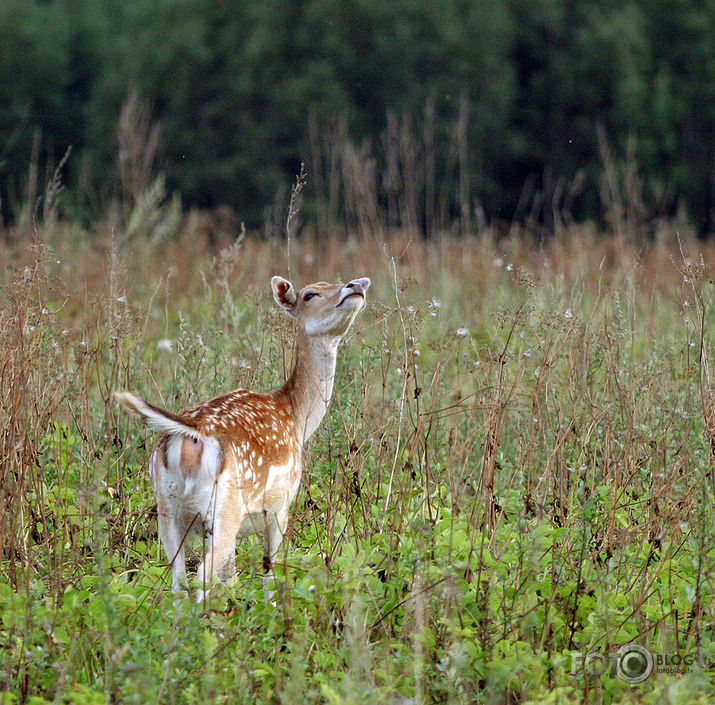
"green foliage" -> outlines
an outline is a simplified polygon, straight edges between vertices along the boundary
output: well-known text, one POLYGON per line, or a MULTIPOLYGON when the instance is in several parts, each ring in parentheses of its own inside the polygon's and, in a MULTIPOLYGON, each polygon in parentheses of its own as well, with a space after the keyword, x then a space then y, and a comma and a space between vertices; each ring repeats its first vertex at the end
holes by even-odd
POLYGON ((498 219, 534 217, 553 225, 563 218, 605 215, 611 204, 601 182, 613 149, 631 205, 654 215, 672 214, 683 200, 703 233, 712 228, 711 166, 715 128, 713 14, 711 2, 632 0, 626 3, 555 0, 528 2, 380 0, 266 0, 232 3, 197 0, 126 1, 74 0, 51 2, 8 0, 0 10, 0 171, 4 214, 18 216, 23 204, 34 200, 69 145, 75 150, 65 172, 70 188, 64 195, 65 210, 101 208, 118 186, 117 154, 128 151, 117 139, 118 117, 132 87, 148 100, 161 133, 156 165, 187 204, 206 208, 229 204, 250 224, 262 222, 265 208, 281 196, 304 160, 308 166, 310 201, 338 223, 351 226, 351 196, 336 191, 337 181, 355 179, 346 146, 365 156, 379 188, 376 197, 402 225, 423 224, 428 231, 450 225, 459 212, 466 228, 477 208, 498 219))
POLYGON ((116 410, 110 391, 131 388, 176 409, 238 385, 266 389, 280 384, 292 345, 289 324, 274 314, 265 285, 285 253, 278 243, 247 237, 212 256, 195 254, 196 233, 187 229, 177 246, 139 241, 123 248, 108 242, 101 277, 90 279, 100 257, 94 247, 78 248, 57 224, 39 233, 55 247, 16 252, 17 273, 3 284, 0 390, 2 481, 0 579, 0 703, 388 702, 507 703, 704 703, 712 657, 712 491, 705 415, 712 401, 702 383, 712 339, 711 311, 702 295, 705 267, 692 252, 679 272, 668 249, 626 251, 600 268, 610 247, 584 240, 539 251, 546 265, 528 272, 534 253, 516 240, 497 248, 485 238, 412 243, 400 277, 383 253, 395 244, 364 240, 352 251, 337 240, 327 246, 296 242, 297 263, 339 249, 338 269, 373 276, 369 306, 341 348, 332 409, 306 451, 305 474, 276 566, 275 605, 263 602, 260 540, 239 541, 236 577, 214 588, 206 605, 175 600, 158 537, 145 460, 154 436, 116 410), (609 669, 596 675, 578 667, 578 653, 609 656, 625 643, 641 643, 655 654, 699 658, 680 674, 656 672, 641 685, 630 685, 609 669), (93 281, 86 293, 52 280, 61 271, 68 281, 93 281), (493 486, 485 482, 493 458, 493 486))

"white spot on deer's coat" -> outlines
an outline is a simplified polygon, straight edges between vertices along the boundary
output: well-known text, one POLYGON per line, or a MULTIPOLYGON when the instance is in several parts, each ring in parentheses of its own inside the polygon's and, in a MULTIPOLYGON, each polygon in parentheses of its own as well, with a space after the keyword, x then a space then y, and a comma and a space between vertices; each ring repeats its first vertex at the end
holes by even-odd
POLYGON ((295 459, 291 456, 287 464, 281 465, 274 465, 269 468, 268 475, 266 481, 266 491, 279 478, 289 473, 295 466, 295 459))

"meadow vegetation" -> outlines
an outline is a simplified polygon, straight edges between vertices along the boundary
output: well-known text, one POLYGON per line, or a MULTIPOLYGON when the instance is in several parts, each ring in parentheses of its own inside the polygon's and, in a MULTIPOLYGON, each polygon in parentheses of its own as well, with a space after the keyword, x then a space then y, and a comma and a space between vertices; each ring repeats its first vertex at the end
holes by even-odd
POLYGON ((711 377, 713 241, 697 241, 663 223, 651 240, 616 228, 569 225, 541 241, 518 229, 423 237, 365 222, 342 237, 293 235, 290 241, 210 226, 207 217, 147 201, 116 227, 101 221, 90 230, 45 213, 3 232, 0 241, 0 535, 0 703, 436 703, 712 703, 713 462, 715 425, 711 377), (292 325, 272 305, 268 283, 274 273, 302 282, 371 276, 368 305, 340 350, 333 403, 306 452, 305 473, 276 569, 276 604, 263 602, 261 542, 255 536, 238 543, 236 577, 212 590, 208 604, 172 603, 170 572, 160 546, 146 459, 154 437, 113 403, 112 390, 128 388, 174 411, 237 386, 267 390, 281 384, 292 360, 292 325), (657 671, 641 684, 629 685, 609 668, 597 676, 573 667, 573 652, 610 654, 631 641, 678 660, 681 673, 657 671))

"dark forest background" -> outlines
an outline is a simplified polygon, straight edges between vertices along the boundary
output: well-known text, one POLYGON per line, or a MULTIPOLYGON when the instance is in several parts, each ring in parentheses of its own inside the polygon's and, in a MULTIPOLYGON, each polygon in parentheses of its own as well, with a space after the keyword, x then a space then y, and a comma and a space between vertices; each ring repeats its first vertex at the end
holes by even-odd
POLYGON ((303 162, 306 172, 304 211, 322 230, 344 221, 360 206, 360 189, 369 187, 394 226, 410 221, 428 234, 451 223, 532 219, 551 227, 556 220, 600 219, 616 183, 631 206, 650 220, 680 214, 702 234, 712 232, 715 161, 715 4, 710 0, 351 0, 155 0, 54 0, 2 0, 0 7, 0 193, 3 221, 11 222, 36 199, 61 163, 61 211, 65 217, 90 220, 114 201, 131 202, 161 174, 167 194, 177 193, 186 206, 209 209, 228 207, 250 226, 265 222, 268 212, 282 208, 303 162))

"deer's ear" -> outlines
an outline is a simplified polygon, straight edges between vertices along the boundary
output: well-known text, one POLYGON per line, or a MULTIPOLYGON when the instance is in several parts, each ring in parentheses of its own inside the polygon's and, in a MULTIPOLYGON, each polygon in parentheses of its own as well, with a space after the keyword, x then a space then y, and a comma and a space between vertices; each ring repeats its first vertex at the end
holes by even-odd
POLYGON ((285 312, 294 317, 296 316, 297 297, 295 291, 291 282, 279 276, 274 276, 271 281, 271 284, 274 300, 285 312))

